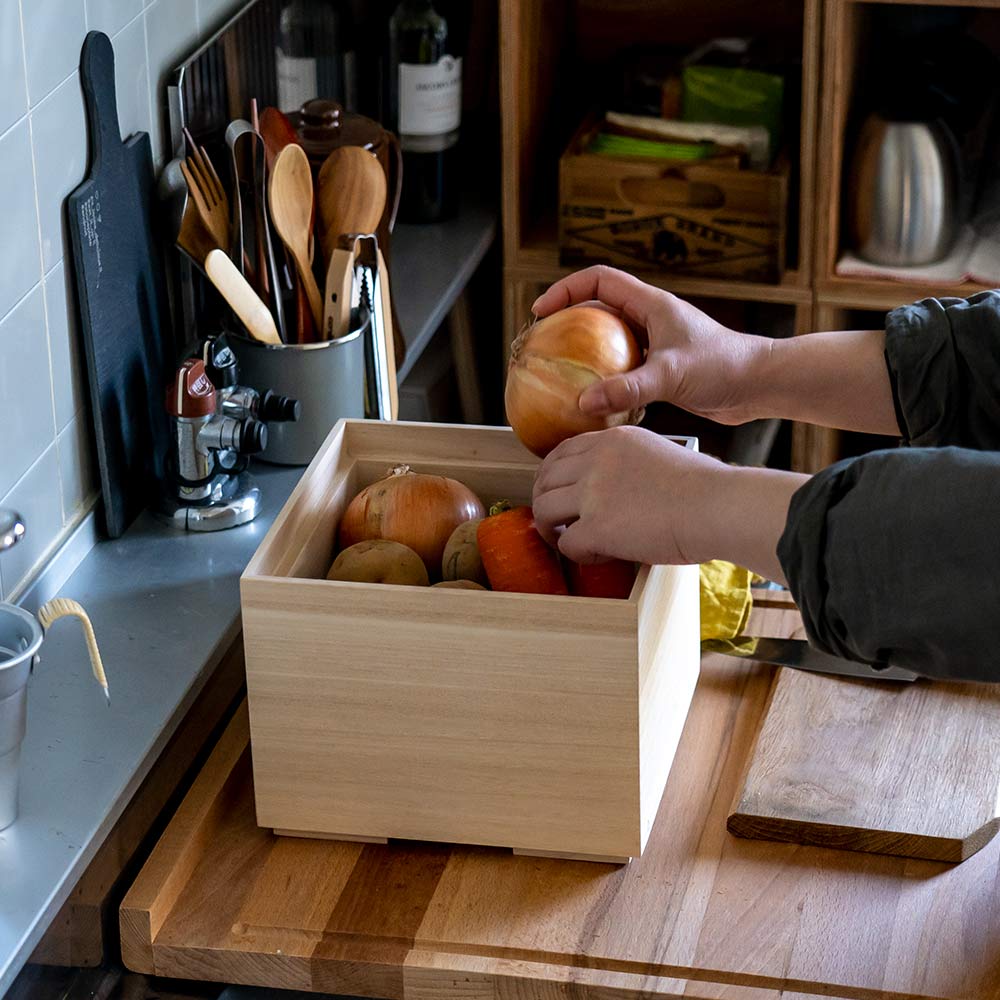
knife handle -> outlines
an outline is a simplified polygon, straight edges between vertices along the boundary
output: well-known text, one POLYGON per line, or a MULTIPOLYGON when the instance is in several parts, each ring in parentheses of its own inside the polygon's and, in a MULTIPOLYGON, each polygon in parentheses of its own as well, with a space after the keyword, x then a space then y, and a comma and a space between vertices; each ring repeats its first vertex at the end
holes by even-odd
POLYGON ((217 248, 210 251, 204 261, 204 271, 212 283, 231 307, 254 339, 267 344, 281 344, 273 316, 262 300, 254 291, 229 257, 223 250, 217 248))

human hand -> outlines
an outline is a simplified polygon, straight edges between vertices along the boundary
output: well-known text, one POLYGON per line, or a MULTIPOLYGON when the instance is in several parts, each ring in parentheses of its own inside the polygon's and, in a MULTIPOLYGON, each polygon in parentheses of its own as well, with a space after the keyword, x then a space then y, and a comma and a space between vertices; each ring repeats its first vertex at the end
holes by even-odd
POLYGON ((594 415, 635 410, 657 400, 667 401, 691 412, 725 424, 740 424, 757 416, 753 403, 754 380, 749 373, 754 363, 771 348, 770 338, 747 335, 724 327, 692 305, 663 290, 653 287, 622 271, 604 266, 593 266, 555 282, 533 305, 532 311, 542 318, 570 305, 595 300, 619 312, 632 327, 645 332, 649 344, 645 363, 631 372, 606 379, 584 391, 578 404, 583 411, 594 415))
POLYGON ((721 477, 727 467, 720 462, 646 430, 628 425, 579 435, 562 442, 545 458, 536 476, 533 494, 533 509, 536 527, 545 539, 572 561, 585 564, 616 558, 651 564, 685 564, 710 559, 703 536, 705 504, 721 489, 721 477))
POLYGON ((576 436, 561 443, 545 458, 536 475, 533 493, 534 522, 541 535, 571 560, 585 564, 615 558, 650 564, 688 564, 723 558, 749 568, 771 580, 784 581, 775 549, 784 528, 791 496, 809 478, 805 475, 770 469, 734 467, 691 450, 642 428, 622 426, 576 436))

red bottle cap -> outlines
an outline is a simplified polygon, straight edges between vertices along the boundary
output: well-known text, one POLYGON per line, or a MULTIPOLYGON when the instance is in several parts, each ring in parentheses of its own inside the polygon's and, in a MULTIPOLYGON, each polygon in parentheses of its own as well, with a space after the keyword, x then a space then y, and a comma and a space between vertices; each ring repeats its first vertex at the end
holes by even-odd
POLYGON ((167 391, 166 402, 167 413, 175 417, 200 417, 214 414, 216 409, 216 394, 214 386, 206 373, 204 362, 199 357, 186 360, 178 371, 176 379, 167 391))

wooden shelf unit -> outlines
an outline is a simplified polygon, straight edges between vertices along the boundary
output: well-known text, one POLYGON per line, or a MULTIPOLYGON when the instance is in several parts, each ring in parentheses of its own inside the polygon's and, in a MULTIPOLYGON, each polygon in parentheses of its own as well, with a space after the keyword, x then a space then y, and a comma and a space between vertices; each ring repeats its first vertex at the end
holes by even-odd
MULTIPOLYGON (((587 109, 587 88, 575 86, 578 77, 600 79, 612 56, 634 43, 697 44, 717 35, 761 33, 762 8, 749 0, 712 0, 695 8, 686 0, 505 0, 500 10, 504 255, 507 301, 511 304, 525 299, 524 284, 546 285, 571 271, 560 265, 553 217, 558 195, 557 172, 559 155, 587 109), (555 38, 562 39, 559 56, 553 56, 555 38)), ((814 138, 818 74, 819 0, 780 0, 765 7, 769 28, 785 39, 802 61, 801 147, 799 151, 798 258, 779 284, 643 275, 681 294, 801 304, 810 299, 812 239, 814 138)), ((504 343, 508 344, 527 313, 506 314, 504 343)))
MULTIPOLYGON (((867 51, 869 19, 876 9, 900 5, 904 0, 824 0, 821 105, 819 143, 825 154, 818 162, 817 179, 816 246, 814 288, 818 300, 848 306, 888 308, 931 295, 969 296, 988 287, 970 282, 959 284, 910 283, 884 279, 842 278, 835 273, 842 250, 842 184, 857 89, 865 84, 865 68, 877 58, 877 53, 867 51)), ((963 8, 970 11, 994 11, 996 29, 1000 29, 1000 0, 970 0, 929 3, 920 0, 914 5, 929 8, 963 8)))
MULTIPOLYGON (((840 248, 840 200, 845 141, 858 61, 862 58, 866 9, 885 4, 899 5, 907 0, 784 0, 763 6, 753 0, 706 0, 694 6, 687 0, 504 0, 500 5, 500 63, 503 153, 504 351, 529 316, 532 301, 545 287, 572 271, 560 265, 553 214, 557 199, 557 163, 566 141, 585 110, 586 88, 577 86, 580 65, 598 80, 608 57, 637 41, 694 45, 714 37, 771 32, 801 46, 801 89, 797 257, 777 285, 722 279, 699 279, 643 272, 643 279, 685 297, 787 304, 795 309, 795 333, 838 328, 832 320, 853 310, 884 311, 929 296, 969 296, 986 287, 970 283, 952 286, 841 278, 834 273, 840 248)), ((809 425, 793 426, 792 464, 797 469, 814 472, 840 457, 841 434, 809 425)), ((916 0, 920 6, 1000 10, 1000 0, 916 0)))

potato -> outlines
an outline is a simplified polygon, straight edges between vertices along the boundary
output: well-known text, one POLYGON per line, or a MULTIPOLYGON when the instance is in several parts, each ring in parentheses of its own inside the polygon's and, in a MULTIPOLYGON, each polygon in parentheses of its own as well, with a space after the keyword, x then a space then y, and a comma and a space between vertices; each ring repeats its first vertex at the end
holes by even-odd
POLYGON ((429 578, 423 560, 410 548, 400 543, 382 539, 359 542, 343 550, 337 557, 327 573, 328 580, 422 586, 428 586, 429 578))
POLYGON ((433 584, 432 587, 448 588, 453 589, 484 590, 488 589, 475 581, 463 579, 447 580, 433 584))
POLYGON ((445 547, 442 562, 442 576, 445 581, 467 580, 479 583, 485 588, 489 583, 480 558, 477 537, 477 531, 481 518, 462 522, 452 533, 445 547))

